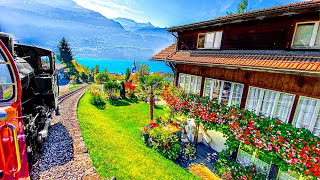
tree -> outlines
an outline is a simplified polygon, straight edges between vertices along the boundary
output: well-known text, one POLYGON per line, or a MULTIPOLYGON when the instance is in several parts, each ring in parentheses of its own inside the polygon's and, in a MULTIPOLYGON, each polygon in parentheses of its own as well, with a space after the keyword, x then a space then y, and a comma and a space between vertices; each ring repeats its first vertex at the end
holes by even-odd
POLYGON ((128 68, 127 67, 125 74, 125 81, 127 82, 129 80, 131 73, 130 69, 128 68))
POLYGON ((245 12, 247 8, 248 4, 248 0, 241 0, 241 3, 238 3, 237 7, 238 9, 237 10, 237 14, 240 14, 245 12))
POLYGON ((115 93, 119 92, 121 88, 120 84, 116 82, 116 80, 114 79, 112 79, 106 82, 105 83, 104 85, 105 91, 109 98, 109 100, 111 100, 115 99, 116 95, 115 97, 115 93))
MULTIPOLYGON (((248 5, 248 0, 241 0, 241 2, 237 4, 237 13, 235 14, 240 14, 246 12, 248 5)), ((231 11, 227 11, 226 13, 227 15, 231 15, 234 13, 231 11)))
POLYGON ((140 74, 140 78, 139 79, 140 83, 139 84, 143 92, 147 93, 149 100, 149 104, 150 110, 149 108, 150 114, 150 121, 153 122, 154 110, 155 103, 154 100, 156 92, 156 91, 160 90, 163 86, 163 77, 158 74, 155 73, 155 74, 148 75, 140 74))
POLYGON ((94 76, 94 79, 97 84, 103 84, 105 82, 109 81, 109 75, 106 68, 105 67, 104 71, 99 73, 94 76))
POLYGON ((84 72, 81 73, 81 78, 83 82, 88 82, 89 80, 89 76, 84 72))
POLYGON ((142 63, 138 62, 137 64, 138 68, 138 72, 141 76, 141 74, 146 75, 150 74, 149 73, 149 68, 148 64, 144 63, 142 63))
POLYGON ((123 100, 124 99, 126 94, 125 89, 125 83, 122 81, 121 81, 120 85, 121 87, 120 92, 120 96, 123 100))
POLYGON ((94 75, 99 73, 99 65, 96 65, 93 69, 93 73, 94 75))
POLYGON ((62 62, 67 64, 67 67, 71 62, 73 58, 72 51, 72 50, 69 44, 65 38, 63 37, 59 43, 58 48, 60 54, 59 57, 62 62))

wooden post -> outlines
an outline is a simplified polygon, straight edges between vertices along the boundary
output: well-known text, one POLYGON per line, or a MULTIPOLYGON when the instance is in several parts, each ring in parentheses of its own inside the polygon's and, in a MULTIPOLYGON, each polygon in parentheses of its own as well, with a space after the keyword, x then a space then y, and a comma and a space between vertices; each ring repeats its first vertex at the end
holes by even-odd
POLYGON ((299 98, 301 96, 297 95, 296 94, 294 101, 290 115, 288 121, 289 124, 292 124, 295 112, 296 109, 298 104, 299 98))
POLYGON ((177 67, 174 71, 174 86, 177 87, 179 86, 178 82, 179 78, 179 72, 178 74, 177 67))
POLYGON ((249 89, 249 81, 248 83, 249 79, 249 72, 245 71, 245 78, 244 87, 241 100, 240 104, 240 108, 243 108, 241 109, 245 108, 246 100, 248 95, 249 89))
POLYGON ((202 76, 201 79, 200 93, 200 97, 204 96, 203 95, 204 88, 205 76, 202 76))
MULTIPOLYGON (((196 133, 194 139, 194 144, 196 145, 198 143, 198 139, 199 129, 199 125, 201 124, 195 123, 196 125, 196 133)), ((196 147, 197 147, 198 146, 196 146, 196 147)))

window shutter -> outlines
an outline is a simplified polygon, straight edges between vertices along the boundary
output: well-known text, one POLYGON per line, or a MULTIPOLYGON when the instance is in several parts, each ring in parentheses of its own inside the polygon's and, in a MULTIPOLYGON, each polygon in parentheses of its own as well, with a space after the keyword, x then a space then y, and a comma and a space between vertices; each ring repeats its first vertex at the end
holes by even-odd
POLYGON ((313 132, 313 134, 318 136, 319 138, 320 136, 320 111, 319 113, 316 120, 313 132))
POLYGON ((219 49, 220 49, 222 37, 222 31, 218 31, 220 32, 216 32, 215 34, 214 47, 212 48, 219 49))
POLYGON ((215 35, 214 31, 213 33, 206 33, 205 41, 204 48, 213 48, 214 39, 215 35))

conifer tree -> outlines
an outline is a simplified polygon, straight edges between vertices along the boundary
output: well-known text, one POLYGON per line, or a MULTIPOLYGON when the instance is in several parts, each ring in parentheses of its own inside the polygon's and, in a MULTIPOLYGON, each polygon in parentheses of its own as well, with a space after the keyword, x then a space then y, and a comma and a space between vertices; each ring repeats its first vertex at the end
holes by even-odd
POLYGON ((127 68, 125 74, 125 81, 127 82, 129 80, 131 73, 129 68, 127 68))
POLYGON ((67 64, 67 65, 71 63, 72 59, 73 59, 72 50, 69 44, 65 38, 63 37, 59 43, 58 48, 60 55, 60 59, 62 62, 67 64))

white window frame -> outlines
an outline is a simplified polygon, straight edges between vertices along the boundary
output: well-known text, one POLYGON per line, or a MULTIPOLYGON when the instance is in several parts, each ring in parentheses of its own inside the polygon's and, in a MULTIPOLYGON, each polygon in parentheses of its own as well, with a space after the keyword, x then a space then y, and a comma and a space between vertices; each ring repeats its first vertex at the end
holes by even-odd
POLYGON ((197 43, 197 49, 219 49, 221 48, 221 44, 223 35, 223 31, 222 30, 220 31, 212 31, 204 33, 200 33, 198 34, 197 43), (207 34, 211 34, 214 33, 213 44, 212 43, 212 48, 206 48, 205 46, 206 42, 206 38, 207 34), (203 34, 205 35, 204 46, 204 48, 199 48, 199 39, 200 35, 204 35, 203 34), (221 39, 219 43, 219 46, 215 46, 216 40, 216 33, 218 33, 221 32, 221 39))
MULTIPOLYGON (((320 49, 320 47, 317 47, 315 46, 317 35, 319 31, 320 25, 320 21, 308 21, 306 22, 302 22, 296 23, 294 32, 291 44, 291 48, 296 49, 320 49), (308 47, 298 46, 294 46, 294 41, 296 37, 297 29, 297 28, 299 25, 308 24, 312 24, 310 23, 314 23, 314 25, 311 39, 308 47)), ((320 37, 320 34, 319 35, 320 37)))
POLYGON ((189 74, 179 73, 179 77, 178 80, 179 80, 178 84, 180 88, 183 88, 184 91, 188 93, 190 93, 197 94, 198 89, 200 94, 201 89, 201 85, 202 77, 200 76, 193 75, 189 74), (195 81, 194 83, 193 90, 190 89, 191 85, 191 78, 194 77, 195 77, 195 81), (188 88, 186 91, 185 88, 186 76, 189 76, 188 87, 188 88), (181 82, 180 81, 180 77, 183 76, 183 84, 182 82, 183 86, 183 87, 180 87, 181 82), (199 90, 198 88, 198 82, 200 79, 200 88, 199 90))
MULTIPOLYGON (((310 123, 310 125, 307 129, 311 131, 313 133, 316 123, 318 116, 320 113, 320 99, 313 98, 305 96, 301 96, 299 99, 296 110, 295 109, 294 121, 293 119, 293 124, 296 128, 297 122, 297 116, 298 111, 297 111, 299 107, 301 99, 307 99, 316 100, 316 105, 313 113, 312 116, 310 123)), ((320 136, 320 133, 317 135, 315 136, 320 136)))
MULTIPOLYGON (((206 76, 205 80, 205 84, 207 79, 208 80, 219 81, 220 82, 219 93, 218 99, 218 103, 221 103, 222 99, 222 96, 224 84, 226 82, 231 84, 230 92, 229 95, 230 93, 228 100, 228 105, 230 106, 232 103, 234 87, 235 84, 242 85, 243 87, 242 92, 240 98, 241 99, 243 94, 244 84, 228 81, 221 80, 212 78, 207 78, 206 76)), ((211 86, 210 84, 210 95, 209 93, 210 100, 212 100, 213 88, 212 84, 211 86)), ((203 97, 205 93, 205 92, 204 90, 203 93, 203 97)), ((239 107, 241 102, 240 100, 239 107)))
MULTIPOLYGON (((295 97, 295 94, 293 94, 285 92, 278 91, 267 89, 251 86, 250 85, 248 92, 246 102, 245 109, 248 109, 248 102, 250 97, 249 96, 249 95, 251 88, 256 88, 261 90, 258 100, 257 106, 255 110, 253 111, 258 114, 261 112, 265 91, 271 91, 276 93, 275 100, 272 106, 272 110, 270 114, 270 116, 264 116, 266 117, 273 118, 277 118, 275 115, 276 109, 279 102, 281 92, 282 93, 292 95, 293 95, 293 100, 289 108, 290 109, 289 114, 289 116, 284 120, 282 121, 287 122, 289 121, 290 115, 292 111, 293 106, 295 97)), ((279 117, 278 119, 280 119, 279 117)))

